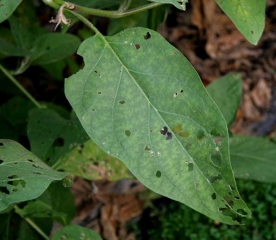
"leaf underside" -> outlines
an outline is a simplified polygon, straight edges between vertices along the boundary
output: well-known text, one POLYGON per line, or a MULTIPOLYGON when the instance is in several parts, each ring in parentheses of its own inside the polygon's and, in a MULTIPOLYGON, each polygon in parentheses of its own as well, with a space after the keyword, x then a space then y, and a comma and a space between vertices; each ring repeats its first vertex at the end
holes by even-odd
POLYGON ((4 210, 12 204, 20 202, 34 199, 38 197, 45 191, 52 181, 61 180, 68 174, 64 172, 58 172, 53 170, 34 155, 19 144, 11 140, 6 140, 0 139, 0 211, 4 210))
POLYGON ((65 93, 86 131, 96 144, 108 153, 123 161, 133 174, 146 186, 156 192, 183 203, 200 212, 214 219, 231 224, 237 224, 236 216, 250 216, 250 212, 238 193, 229 160, 228 133, 225 121, 217 107, 207 93, 194 69, 182 54, 168 43, 157 33, 151 30, 143 28, 135 28, 126 30, 112 37, 105 37, 98 35, 88 39, 81 45, 78 53, 84 58, 85 67, 76 74, 67 79, 65 85, 65 93))

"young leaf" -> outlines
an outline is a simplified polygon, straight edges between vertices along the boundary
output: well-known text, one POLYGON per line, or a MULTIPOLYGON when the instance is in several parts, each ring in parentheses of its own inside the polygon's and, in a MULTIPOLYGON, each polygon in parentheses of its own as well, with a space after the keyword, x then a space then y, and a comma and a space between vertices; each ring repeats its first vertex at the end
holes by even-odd
POLYGON ((14 11, 17 7, 22 1, 23 0, 0 0, 0 23, 9 18, 9 17, 14 11))
POLYGON ((102 240, 102 238, 94 231, 90 229, 75 225, 69 225, 57 231, 53 237, 52 236, 52 240, 58 240, 62 239, 64 240, 81 239, 102 240))
POLYGON ((54 111, 50 109, 32 109, 29 113, 29 120, 27 128, 27 131, 31 146, 31 151, 43 160, 46 160, 49 165, 53 165, 62 155, 66 153, 70 150, 88 140, 89 138, 85 132, 80 124, 78 119, 72 113, 71 119, 69 120, 62 118, 59 114, 54 111))
POLYGON ((241 0, 243 1, 237 0, 215 0, 220 7, 228 16, 233 22, 239 30, 249 42, 256 45, 260 38, 264 29, 265 23, 265 12, 266 0, 241 0))
POLYGON ((276 160, 275 156, 276 150, 276 144, 262 138, 249 136, 235 136, 232 138, 230 138, 230 152, 231 162, 234 172, 235 178, 250 179, 255 180, 263 182, 276 182, 276 174, 275 176, 276 168, 276 160))
POLYGON ((59 172, 52 170, 49 166, 45 164, 38 158, 18 143, 11 140, 5 140, 1 139, 0 142, 0 211, 4 210, 12 204, 34 199, 40 196, 47 188, 52 181, 61 180, 68 174, 64 172, 59 172))
POLYGON ((47 64, 58 61, 67 57, 68 57, 74 53, 75 53, 80 43, 80 42, 79 38, 75 36, 70 34, 56 33, 49 33, 39 37, 34 43, 34 47, 32 48, 33 54, 30 61, 34 64, 47 64))
POLYGON ((186 6, 184 5, 189 1, 187 0, 150 0, 148 1, 162 3, 167 4, 171 4, 175 6, 177 8, 181 10, 186 10, 186 6))
POLYGON ((239 74, 230 74, 232 75, 227 75, 220 78, 215 81, 209 85, 208 84, 207 90, 210 95, 213 99, 219 108, 225 119, 227 123, 227 124, 229 128, 235 119, 237 110, 239 106, 241 97, 242 95, 242 82, 241 75, 239 74))
POLYGON ((83 42, 78 52, 84 59, 85 67, 80 71, 65 81, 65 93, 87 133, 102 149, 123 161, 130 170, 141 182, 154 191, 173 199, 179 201, 212 218, 230 224, 237 224, 231 213, 243 216, 250 216, 250 212, 246 205, 241 199, 238 192, 230 165, 228 145, 228 132, 225 120, 217 107, 207 93, 196 72, 187 60, 181 53, 167 42, 157 33, 151 30, 143 28, 135 28, 126 30, 112 37, 105 37, 99 34, 83 42))

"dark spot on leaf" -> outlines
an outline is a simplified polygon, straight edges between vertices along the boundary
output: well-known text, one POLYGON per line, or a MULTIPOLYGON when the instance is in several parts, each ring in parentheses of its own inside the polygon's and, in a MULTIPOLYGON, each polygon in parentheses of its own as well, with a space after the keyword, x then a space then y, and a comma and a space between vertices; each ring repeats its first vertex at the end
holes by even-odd
POLYGON ((13 192, 17 192, 19 190, 17 188, 13 188, 12 190, 13 192))
POLYGON ((196 135, 197 140, 202 141, 204 139, 205 135, 203 130, 199 130, 196 135))
POLYGON ((151 128, 150 132, 152 133, 153 131, 151 128))
POLYGON ((131 134, 131 131, 129 130, 125 130, 125 134, 128 138, 131 134))
POLYGON ((0 192, 2 193, 9 194, 9 191, 7 187, 3 186, 4 187, 0 186, 0 192))
POLYGON ((36 164, 32 164, 33 167, 42 169, 42 167, 40 167, 40 166, 36 164))
POLYGON ((29 162, 33 163, 36 162, 31 159, 28 159, 29 162))
POLYGON ((176 51, 172 52, 175 54, 173 55, 176 55, 176 51))
POLYGON ((137 50, 140 49, 140 45, 139 44, 135 44, 135 47, 137 50))
POLYGON ((183 90, 180 90, 180 93, 183 93, 183 90))
POLYGON ((162 128, 160 132, 161 134, 166 135, 168 131, 168 128, 166 126, 162 128))
POLYGON ((124 104, 126 102, 124 100, 120 100, 119 102, 120 104, 124 104))
POLYGON ((95 109, 92 109, 92 111, 95 111, 95 109))
POLYGON ((50 50, 50 46, 48 46, 47 45, 46 50, 50 50))
POLYGON ((216 198, 216 193, 213 193, 211 196, 214 201, 216 198))
POLYGON ((255 34, 254 33, 251 29, 251 34, 255 34))
POLYGON ((102 92, 100 91, 98 92, 99 96, 102 92))
POLYGON ((241 197, 235 196, 234 195, 234 199, 239 200, 240 198, 241 197))
POLYGON ((193 171, 193 163, 189 163, 188 166, 188 171, 193 171))
POLYGON ((1 158, 0 160, 0 164, 2 164, 4 162, 1 158))
POLYGON ((167 131, 167 135, 166 140, 168 140, 172 139, 172 133, 168 132, 167 131))
POLYGON ((174 94, 174 97, 177 97, 178 95, 178 93, 176 91, 174 94))
POLYGON ((147 146, 143 149, 146 151, 148 151, 153 150, 149 147, 147 146))
POLYGON ((236 188, 231 185, 229 185, 229 186, 232 191, 236 190, 234 189, 236 188))
POLYGON ((53 144, 54 147, 60 147, 64 146, 64 139, 60 137, 58 138, 56 138, 53 144))
POLYGON ((175 133, 180 133, 182 130, 182 126, 183 125, 179 124, 173 128, 172 131, 175 133))
POLYGON ((1 141, 0 143, 0 147, 4 146, 4 145, 1 141))
POLYGON ((94 73, 98 73, 95 69, 94 72, 94 73))
POLYGON ((19 163, 17 162, 12 163, 15 165, 19 163))
POLYGON ((147 40, 151 38, 151 36, 150 32, 147 32, 145 36, 144 34, 144 39, 147 40))
POLYGON ((161 177, 161 171, 157 171, 156 173, 156 177, 159 178, 161 177))

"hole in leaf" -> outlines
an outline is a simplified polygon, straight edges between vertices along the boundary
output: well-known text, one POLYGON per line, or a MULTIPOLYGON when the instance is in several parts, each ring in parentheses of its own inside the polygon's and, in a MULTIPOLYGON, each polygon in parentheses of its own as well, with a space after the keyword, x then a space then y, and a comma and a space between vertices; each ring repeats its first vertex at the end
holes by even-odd
POLYGON ((166 135, 168 131, 168 129, 165 125, 165 127, 163 127, 160 131, 161 134, 166 135))
POLYGON ((119 102, 120 104, 124 104, 126 102, 124 100, 120 100, 119 102))
POLYGON ((219 174, 216 176, 206 176, 210 182, 211 183, 213 184, 216 180, 217 181, 222 180, 222 176, 219 174))
POLYGON ((146 151, 148 151, 153 150, 149 147, 147 146, 143 149, 146 151))
POLYGON ((234 195, 234 199, 239 200, 240 198, 241 197, 235 196, 234 195))
POLYGON ((235 205, 234 204, 233 200, 229 199, 224 199, 231 208, 235 205))
POLYGON ((178 93, 176 91, 173 96, 176 97, 178 96, 178 93))
POLYGON ((216 198, 216 193, 213 193, 211 196, 214 201, 216 198))
POLYGON ((156 173, 156 177, 159 178, 161 177, 161 171, 157 171, 156 173))
POLYGON ((144 34, 144 39, 147 40, 151 38, 151 35, 148 31, 145 36, 144 34))
POLYGON ((139 44, 135 44, 135 47, 137 50, 140 49, 140 45, 139 44))
POLYGON ((9 194, 10 193, 7 187, 3 186, 5 187, 1 187, 0 185, 0 192, 2 193, 9 194))
POLYGON ((4 145, 1 141, 0 143, 0 147, 4 146, 4 145))
POLYGON ((237 212, 242 215, 246 216, 247 214, 247 212, 242 209, 237 209, 237 212))
POLYGON ((235 189, 236 188, 232 185, 229 185, 230 188, 233 192, 235 189))
POLYGON ((193 163, 189 163, 188 166, 188 171, 193 171, 193 163))
POLYGON ((201 141, 202 140, 204 139, 205 135, 203 130, 199 130, 196 135, 197 140, 201 141))
POLYGON ((98 73, 95 69, 94 72, 94 73, 98 73))
POLYGON ((60 137, 58 138, 56 138, 53 144, 54 147, 60 147, 64 146, 64 139, 60 137))
POLYGON ((33 163, 36 162, 31 159, 28 159, 29 162, 33 163))
POLYGON ((100 91, 98 92, 99 96, 102 92, 100 91))
POLYGON ((221 167, 222 163, 222 157, 220 152, 215 150, 211 155, 211 162, 218 167, 221 167))
POLYGON ((255 34, 254 33, 251 29, 251 34, 255 34))
POLYGON ((94 107, 92 110, 93 111, 95 111, 94 107))
POLYGON ((125 134, 128 138, 131 134, 130 130, 125 130, 125 134))
POLYGON ((0 164, 2 164, 4 162, 1 158, 0 160, 0 164))
POLYGON ((32 164, 33 167, 42 169, 42 167, 38 166, 40 165, 32 164))
POLYGON ((183 93, 183 90, 180 90, 180 93, 183 93))
POLYGON ((172 139, 172 133, 168 132, 167 131, 167 135, 166 140, 168 140, 172 139))

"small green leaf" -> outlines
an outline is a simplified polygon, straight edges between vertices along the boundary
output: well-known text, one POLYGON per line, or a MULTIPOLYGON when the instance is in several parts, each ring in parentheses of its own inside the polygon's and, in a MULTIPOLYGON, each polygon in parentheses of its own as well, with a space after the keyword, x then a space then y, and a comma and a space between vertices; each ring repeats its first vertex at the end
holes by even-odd
POLYGON ((23 0, 0 0, 0 23, 4 21, 9 18, 9 17, 14 11, 22 1, 23 0))
POLYGON ((265 12, 266 0, 215 0, 220 7, 228 16, 233 22, 239 30, 249 42, 256 45, 260 38, 264 29, 265 23, 265 12))
POLYGON ((72 173, 77 176, 87 179, 92 180, 98 180, 107 179, 111 181, 118 180, 124 178, 133 178, 126 167, 122 162, 106 153, 98 147, 95 143, 90 140, 82 145, 75 148, 59 160, 58 168, 72 173))
POLYGON ((188 3, 188 0, 150 0, 148 1, 154 2, 167 4, 171 4, 175 6, 177 8, 181 10, 186 10, 186 8, 185 4, 188 3))
POLYGON ((230 152, 231 162, 234 172, 235 178, 250 179, 263 182, 276 182, 276 145, 268 140, 259 137, 245 136, 235 136, 232 138, 230 138, 230 152))
POLYGON ((33 154, 27 150, 18 143, 11 140, 5 140, 1 139, 0 142, 0 211, 4 210, 12 204, 34 199, 38 197, 47 189, 49 185, 52 181, 61 180, 68 174, 64 172, 58 172, 53 170, 33 154))
POLYGON ((62 155, 66 153, 70 150, 88 140, 89 138, 85 132, 80 124, 78 120, 73 113, 70 120, 64 119, 56 112, 50 109, 32 109, 29 113, 29 120, 27 130, 28 136, 30 141, 31 147, 32 152, 42 159, 42 160, 46 160, 49 165, 54 164, 62 155))
POLYGON ((97 35, 84 41, 81 46, 78 53, 84 57, 85 67, 80 71, 65 81, 65 93, 87 133, 96 144, 111 155, 122 160, 134 175, 146 186, 156 192, 183 203, 210 217, 229 224, 237 224, 236 217, 230 214, 250 217, 250 212, 239 195, 230 165, 228 143, 228 131, 225 120, 204 87, 199 77, 185 57, 156 32, 143 28, 135 28, 126 30, 112 37, 105 37, 97 35))
POLYGON ((231 74, 220 78, 215 81, 208 86, 207 89, 208 92, 215 102, 219 108, 225 119, 227 123, 227 124, 229 128, 235 119, 237 110, 239 106, 242 94, 242 82, 241 75, 239 74, 231 74))
POLYGON ((60 33, 50 33, 43 35, 37 39, 34 43, 34 46, 32 50, 33 54, 30 61, 34 64, 47 64, 61 60, 75 53, 80 43, 80 42, 79 38, 75 36, 70 34, 60 33))
POLYGON ((71 226, 67 226, 57 231, 53 237, 52 236, 52 240, 73 240, 77 239, 94 240, 102 240, 102 238, 97 233, 90 229, 75 225, 69 225, 71 226))
POLYGON ((16 211, 21 217, 26 218, 52 218, 57 221, 64 225, 69 224, 73 217, 74 217, 75 211, 74 199, 69 189, 64 187, 61 182, 53 182, 45 192, 37 199, 33 201, 28 202, 28 204, 22 209, 16 209, 16 211))

